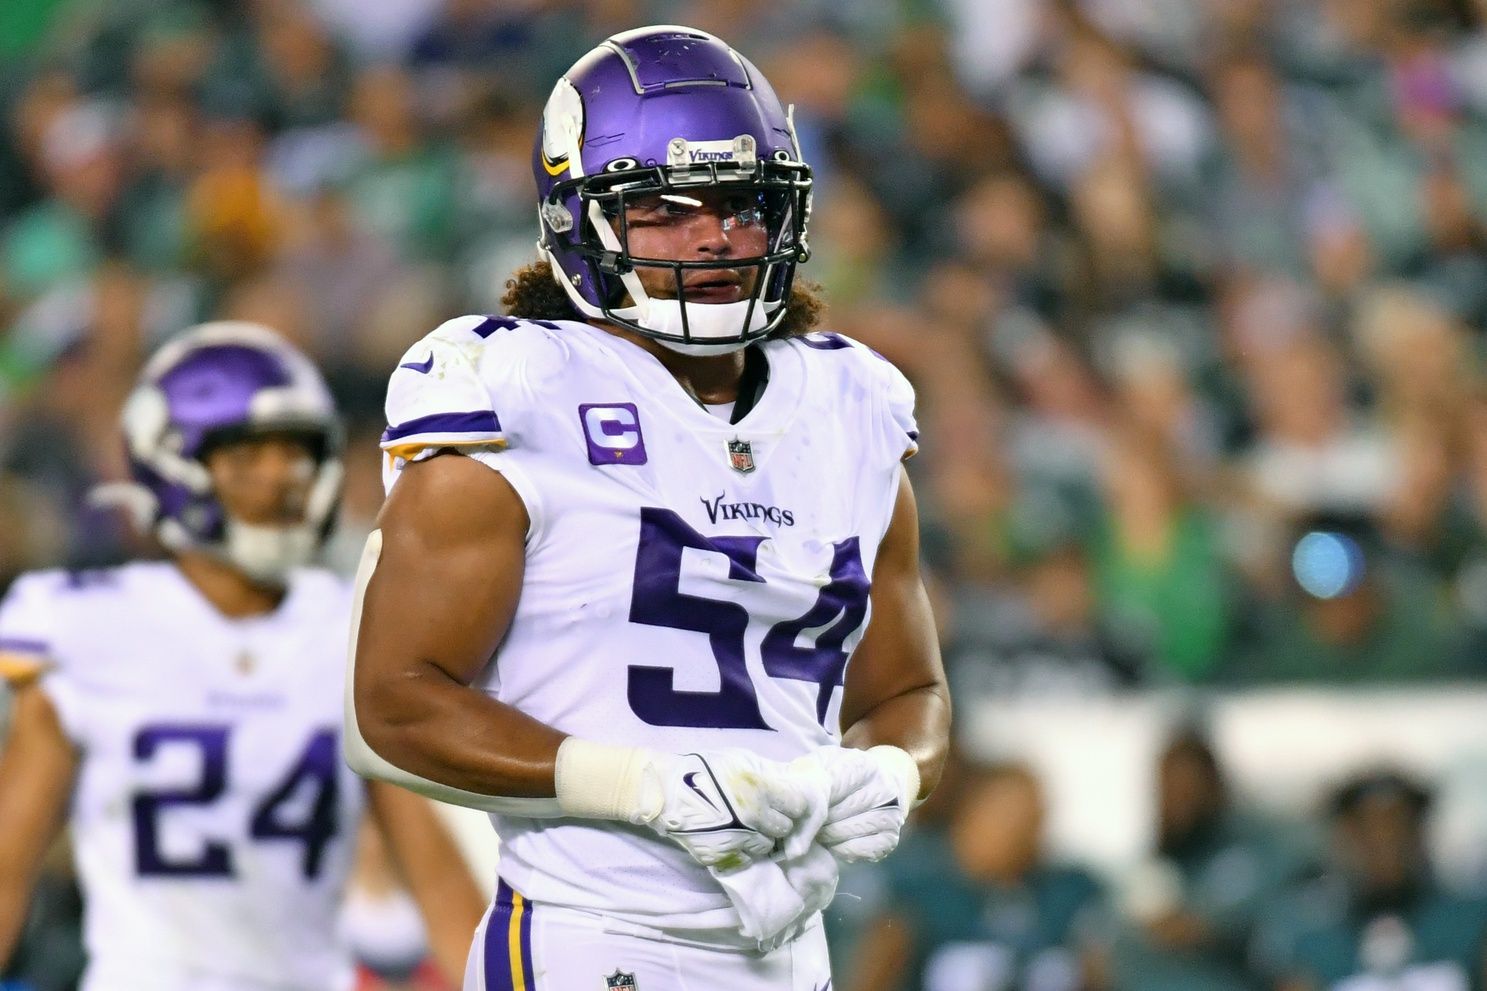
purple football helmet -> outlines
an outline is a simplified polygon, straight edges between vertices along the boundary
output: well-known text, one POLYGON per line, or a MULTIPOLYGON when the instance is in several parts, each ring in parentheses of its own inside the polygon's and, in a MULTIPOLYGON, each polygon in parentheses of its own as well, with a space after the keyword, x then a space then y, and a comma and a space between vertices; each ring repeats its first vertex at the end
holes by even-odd
POLYGON ((806 235, 812 182, 810 168, 802 161, 791 117, 758 69, 715 36, 683 26, 651 26, 616 34, 585 55, 558 81, 547 103, 534 153, 541 231, 539 248, 577 309, 586 316, 624 326, 686 353, 720 353, 765 337, 783 320, 796 265, 809 257, 806 235), (768 237, 764 254, 752 257, 703 260, 641 258, 628 249, 626 203, 646 196, 696 203, 687 193, 719 188, 748 201, 747 222, 764 222, 768 237), (726 303, 685 302, 681 285, 688 270, 753 268, 758 275, 750 298, 726 303), (675 299, 660 299, 645 292, 636 268, 670 269, 676 284, 675 299))
POLYGON ((290 569, 308 562, 331 529, 341 487, 343 434, 329 390, 311 360, 264 326, 243 322, 214 322, 197 326, 170 341, 149 360, 125 406, 121 420, 134 484, 106 487, 104 500, 126 503, 141 524, 171 550, 196 549, 216 555, 259 582, 282 585, 290 569), (287 433, 305 437, 316 455, 316 467, 302 523, 291 526, 254 526, 228 516, 215 493, 204 458, 214 446, 265 433, 287 433))

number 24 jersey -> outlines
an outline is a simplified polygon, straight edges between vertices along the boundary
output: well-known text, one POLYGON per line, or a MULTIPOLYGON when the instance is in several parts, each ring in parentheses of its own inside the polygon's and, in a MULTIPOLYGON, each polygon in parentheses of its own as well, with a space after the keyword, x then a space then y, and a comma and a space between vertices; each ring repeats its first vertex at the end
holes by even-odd
MULTIPOLYGON (((912 388, 891 364, 848 338, 824 333, 767 342, 768 382, 754 407, 734 425, 700 407, 651 352, 589 324, 474 316, 449 321, 409 351, 390 381, 385 438, 389 487, 407 464, 453 447, 500 471, 523 500, 530 518, 522 593, 508 634, 479 684, 495 698, 565 732, 601 741, 684 752, 738 745, 784 762, 837 739, 844 671, 869 619, 870 575, 897 496, 901 462, 916 446, 912 388)), ((728 930, 738 921, 721 888, 679 848, 644 830, 608 823, 493 816, 502 841, 502 877, 533 901, 593 910, 668 929, 728 930)))
POLYGON ((154 991, 214 991, 262 988, 327 989, 351 986, 351 954, 336 938, 336 921, 364 803, 364 787, 342 760, 339 743, 349 601, 345 583, 329 573, 306 569, 294 573, 286 600, 270 615, 233 621, 216 612, 172 563, 144 562, 83 573, 39 572, 20 577, 0 607, 0 651, 13 661, 31 658, 47 666, 39 681, 81 757, 68 817, 85 899, 85 938, 90 963, 83 988, 100 991, 147 987, 154 991))

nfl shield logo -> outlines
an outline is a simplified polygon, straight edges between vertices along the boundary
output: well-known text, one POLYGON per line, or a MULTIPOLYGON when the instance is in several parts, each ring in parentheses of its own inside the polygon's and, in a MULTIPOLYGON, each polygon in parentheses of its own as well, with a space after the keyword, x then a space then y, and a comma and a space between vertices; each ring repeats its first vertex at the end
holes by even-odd
POLYGON ((755 464, 752 451, 751 442, 735 438, 727 443, 730 467, 734 470, 744 474, 751 473, 755 469, 755 464))
POLYGON ((605 977, 606 985, 606 991, 615 991, 619 989, 623 991, 638 991, 634 975, 621 972, 617 969, 615 973, 605 977))

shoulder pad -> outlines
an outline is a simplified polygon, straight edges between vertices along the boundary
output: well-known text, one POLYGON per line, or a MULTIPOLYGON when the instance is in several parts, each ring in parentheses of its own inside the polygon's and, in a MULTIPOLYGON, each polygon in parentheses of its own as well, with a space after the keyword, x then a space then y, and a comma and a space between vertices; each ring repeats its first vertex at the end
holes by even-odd
POLYGON ((915 393, 912 385, 893 363, 866 345, 842 334, 827 332, 814 332, 790 340, 816 352, 837 352, 842 360, 852 363, 851 375, 866 382, 879 400, 881 427, 885 442, 897 458, 906 459, 917 453, 919 432, 915 412, 915 393))

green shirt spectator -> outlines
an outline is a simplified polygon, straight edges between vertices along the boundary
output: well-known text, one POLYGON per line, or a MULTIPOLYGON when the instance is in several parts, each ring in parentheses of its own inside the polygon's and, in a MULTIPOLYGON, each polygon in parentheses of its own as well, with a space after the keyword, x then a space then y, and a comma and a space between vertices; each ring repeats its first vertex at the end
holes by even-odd
POLYGON ((1147 670, 1185 681, 1200 681, 1215 667, 1229 641, 1231 592, 1214 523, 1202 510, 1191 507, 1179 511, 1171 520, 1165 548, 1159 555, 1143 555, 1123 539, 1111 520, 1100 521, 1092 548, 1097 597, 1107 625, 1127 642, 1142 641, 1154 662, 1147 670))
POLYGON ((1115 986, 1123 991, 1242 991, 1256 987, 1246 965, 1247 944, 1267 905, 1299 872, 1305 849, 1266 821, 1236 808, 1213 748, 1198 730, 1182 729, 1167 743, 1158 762, 1156 845, 1151 861, 1127 879, 1121 900, 1127 922, 1114 944, 1113 963, 1115 986))
POLYGON ((1027 769, 1010 765, 970 770, 948 828, 912 832, 887 864, 888 905, 884 914, 863 936, 854 986, 860 991, 1025 991, 1077 991, 1091 986, 1100 964, 1104 930, 1101 886, 1082 868, 1046 861, 1040 850, 1043 811, 1040 785, 1027 769))
POLYGON ((1420 991, 1479 991, 1487 986, 1487 896, 1450 891, 1436 879, 1424 841, 1432 795, 1424 786, 1397 772, 1382 770, 1363 773, 1341 787, 1330 803, 1337 860, 1335 872, 1304 889, 1275 909, 1256 946, 1256 960, 1272 974, 1280 991, 1367 991, 1402 988, 1420 991))
POLYGON ((1415 682, 1468 677, 1471 673, 1464 650, 1464 632, 1449 610, 1438 578, 1386 552, 1371 521, 1348 514, 1320 513, 1298 521, 1290 552, 1291 578, 1284 597, 1261 612, 1254 648, 1237 660, 1230 674, 1240 682, 1317 682, 1341 685, 1415 682))

